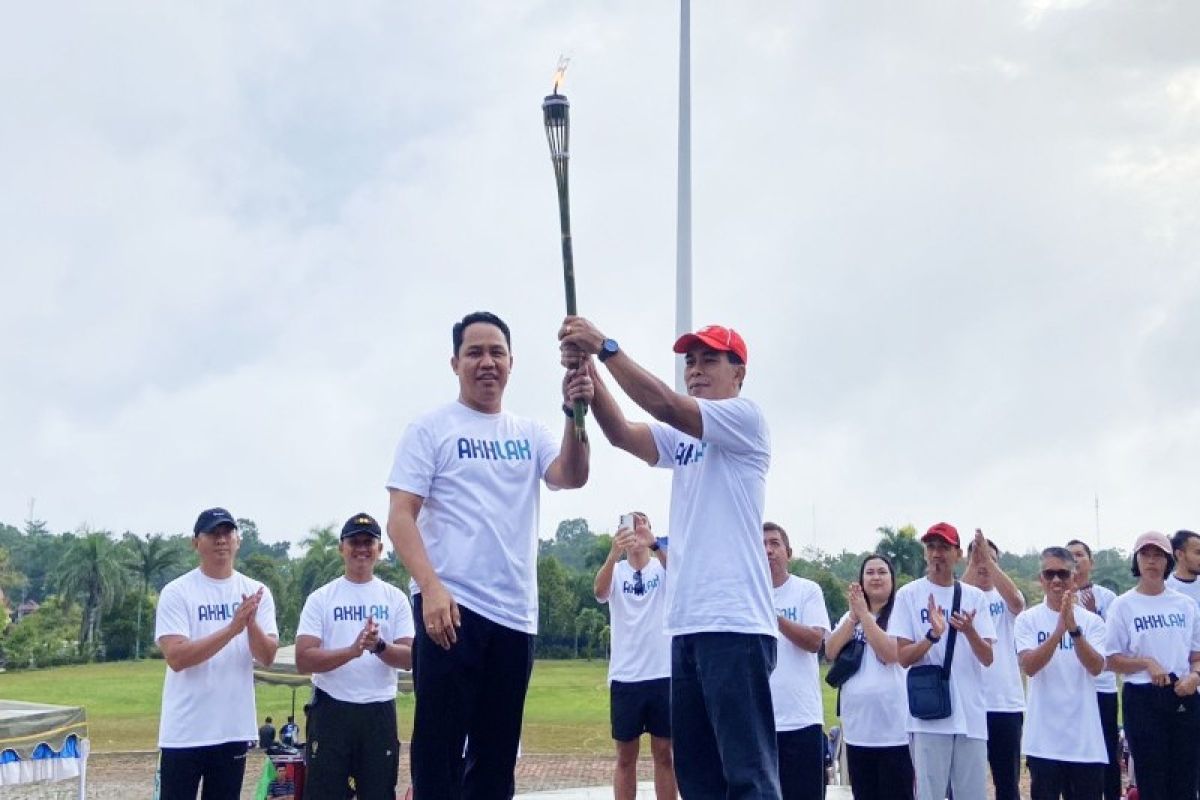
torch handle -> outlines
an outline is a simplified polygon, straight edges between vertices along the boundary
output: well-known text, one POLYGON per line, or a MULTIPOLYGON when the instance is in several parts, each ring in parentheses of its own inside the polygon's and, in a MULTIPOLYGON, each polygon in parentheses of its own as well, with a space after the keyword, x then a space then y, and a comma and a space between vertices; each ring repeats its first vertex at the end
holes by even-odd
MULTIPOLYGON (((565 297, 567 314, 571 316, 577 315, 577 309, 572 239, 570 227, 569 198, 566 187, 562 186, 559 193, 560 225, 565 297)), ((586 405, 581 399, 573 402, 573 414, 575 434, 578 441, 584 442, 588 441, 585 424, 586 405)))

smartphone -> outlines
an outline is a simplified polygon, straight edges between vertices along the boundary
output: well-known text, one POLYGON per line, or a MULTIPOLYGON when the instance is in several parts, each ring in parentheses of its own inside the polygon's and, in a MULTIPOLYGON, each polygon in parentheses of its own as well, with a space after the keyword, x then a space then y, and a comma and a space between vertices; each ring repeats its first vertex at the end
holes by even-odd
POLYGON ((623 529, 634 530, 634 514, 621 514, 619 521, 618 530, 623 529))

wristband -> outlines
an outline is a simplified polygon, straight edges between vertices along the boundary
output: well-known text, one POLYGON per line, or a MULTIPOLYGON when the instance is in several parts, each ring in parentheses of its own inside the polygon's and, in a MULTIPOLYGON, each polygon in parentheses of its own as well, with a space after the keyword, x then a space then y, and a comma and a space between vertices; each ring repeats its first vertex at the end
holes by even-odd
POLYGON ((1082 634, 1081 627, 1077 626, 1073 629, 1068 631, 1068 635, 1072 638, 1079 638, 1082 634))
POLYGON ((660 550, 660 546, 656 540, 649 547, 650 552, 657 552, 660 550))
POLYGON ((935 644, 939 642, 941 637, 933 635, 932 630, 928 630, 925 635, 925 639, 931 643, 935 644))
MULTIPOLYGON (((562 406, 562 409, 566 417, 574 419, 575 415, 573 408, 565 402, 562 406)), ((585 405, 584 410, 585 416, 587 412, 587 408, 585 405)))
POLYGON ((386 640, 380 639, 371 651, 374 655, 378 656, 382 654, 387 648, 387 644, 386 640))

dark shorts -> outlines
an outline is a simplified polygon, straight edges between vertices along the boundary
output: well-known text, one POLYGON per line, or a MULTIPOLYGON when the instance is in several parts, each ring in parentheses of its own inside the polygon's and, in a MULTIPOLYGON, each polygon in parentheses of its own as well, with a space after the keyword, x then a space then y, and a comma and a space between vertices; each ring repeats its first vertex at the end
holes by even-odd
POLYGON ((610 686, 610 713, 613 740, 622 742, 633 741, 646 732, 655 737, 666 738, 671 737, 670 712, 670 678, 663 678, 644 681, 628 682, 613 681, 610 686))

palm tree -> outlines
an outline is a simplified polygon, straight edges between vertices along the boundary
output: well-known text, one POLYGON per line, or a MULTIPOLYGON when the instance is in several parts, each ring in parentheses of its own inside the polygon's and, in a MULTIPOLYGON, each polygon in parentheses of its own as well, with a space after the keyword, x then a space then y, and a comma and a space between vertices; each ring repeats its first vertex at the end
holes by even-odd
POLYGON ((339 540, 332 527, 312 528, 308 537, 301 542, 306 549, 296 576, 297 597, 301 605, 311 592, 342 574, 344 570, 344 565, 338 548, 339 540))
POLYGON ((913 577, 919 577, 924 574, 924 549, 916 537, 916 530, 909 525, 898 529, 888 526, 880 527, 876 530, 882 537, 876 546, 876 552, 886 556, 891 560, 897 572, 913 577))
POLYGON ((55 570, 56 583, 64 599, 80 601, 83 609, 79 645, 79 653, 90 652, 97 644, 102 613, 123 595, 131 579, 133 569, 126 552, 111 540, 107 532, 89 532, 75 539, 63 560, 55 570))
POLYGON ((179 540, 166 538, 163 534, 149 534, 143 539, 131 533, 126 533, 123 539, 124 543, 132 557, 132 568, 140 581, 140 594, 137 610, 135 649, 135 658, 140 660, 140 646, 142 638, 142 612, 145 599, 148 595, 150 583, 165 574, 180 567, 185 562, 185 552, 179 545, 179 540))

